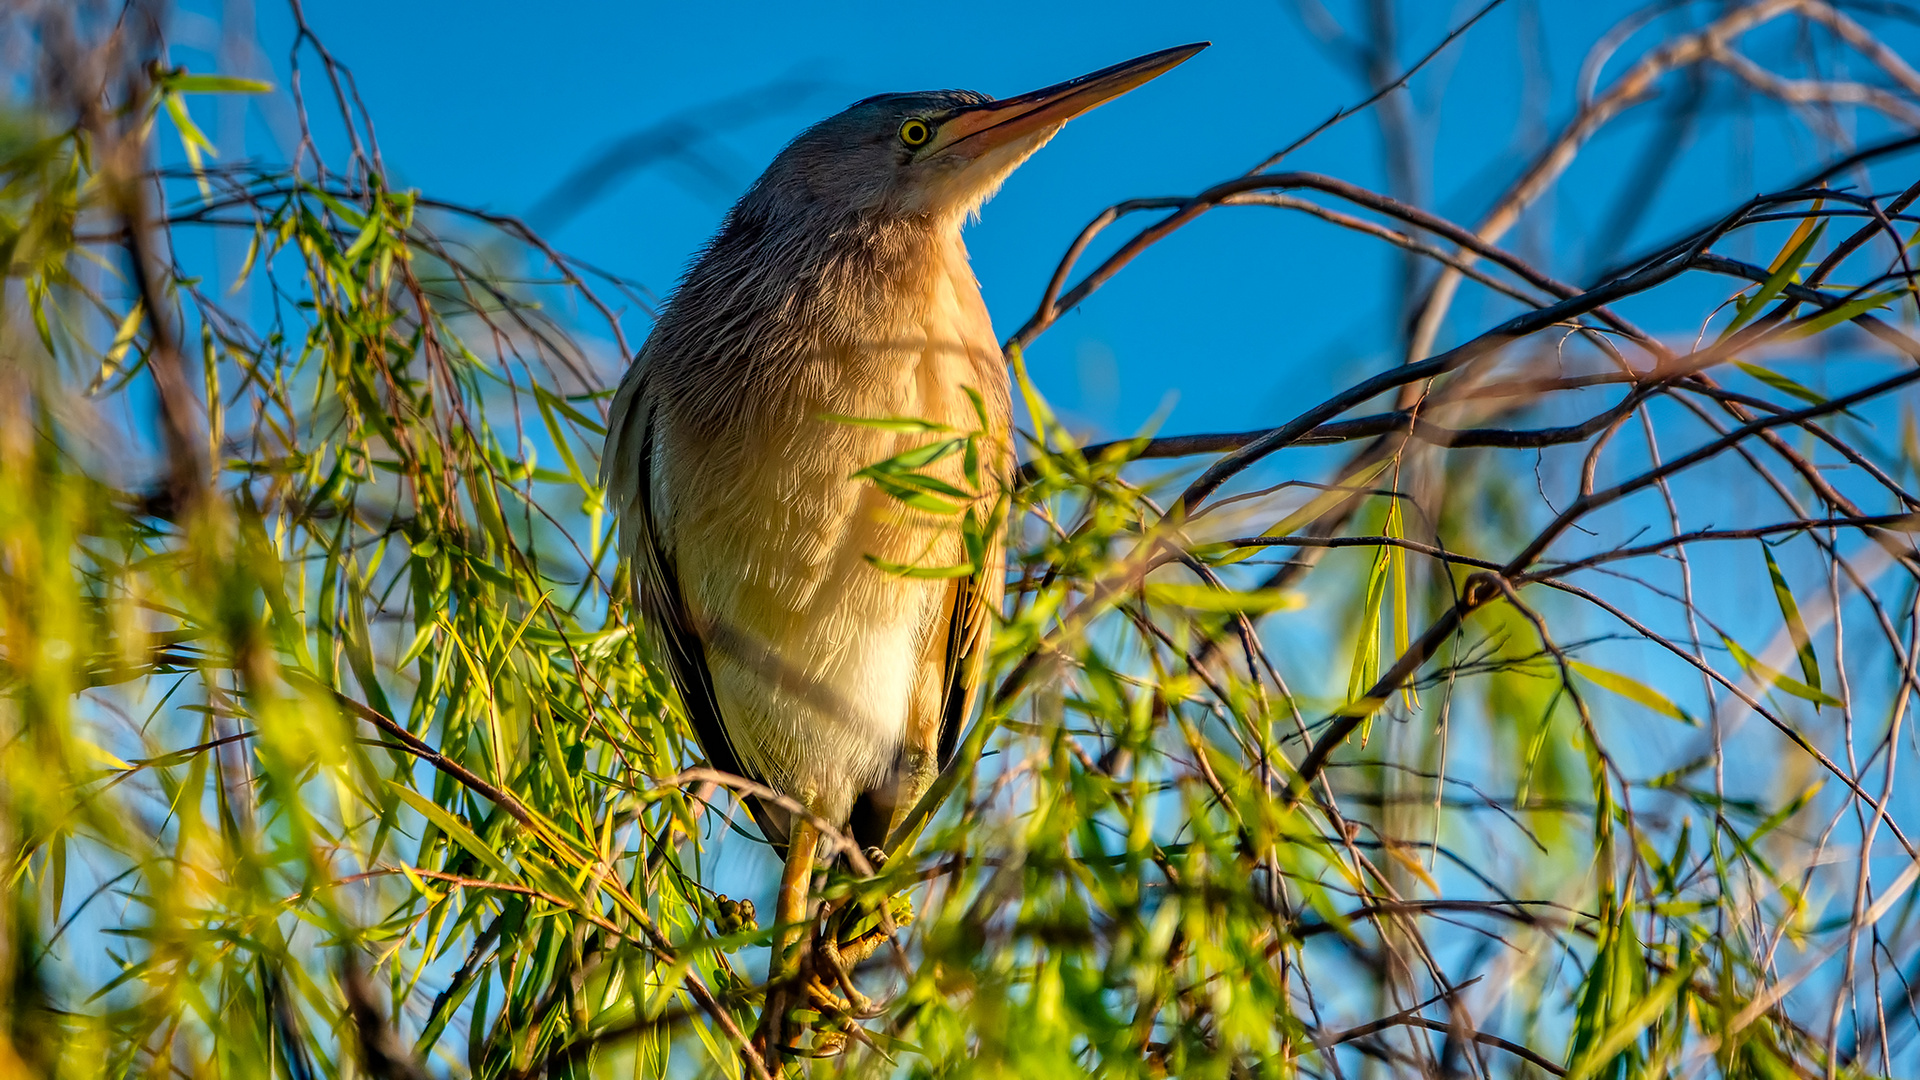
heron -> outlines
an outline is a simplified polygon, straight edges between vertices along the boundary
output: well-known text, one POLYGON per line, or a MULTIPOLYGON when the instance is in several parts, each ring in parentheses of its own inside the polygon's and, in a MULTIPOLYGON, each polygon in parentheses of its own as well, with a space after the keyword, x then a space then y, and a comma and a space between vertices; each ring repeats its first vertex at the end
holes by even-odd
MULTIPOLYGON (((708 763, 786 796, 746 801, 758 825, 785 860, 776 897, 775 926, 804 927, 825 824, 884 852, 953 754, 959 729, 975 702, 991 620, 1003 591, 1005 552, 996 535, 969 545, 956 515, 922 509, 853 474, 925 442, 928 431, 968 431, 979 449, 970 488, 961 455, 951 454, 926 469, 982 521, 1012 470, 1010 377, 962 240, 962 229, 1012 172, 1074 117, 1161 75, 1206 47, 1204 42, 1156 52, 1002 101, 972 90, 890 93, 868 98, 807 129, 782 150, 732 209, 672 294, 613 398, 601 474, 642 614, 708 763), (935 573, 901 573, 904 566, 947 568, 935 573)), ((779 974, 795 941, 776 935, 769 978, 779 974)))

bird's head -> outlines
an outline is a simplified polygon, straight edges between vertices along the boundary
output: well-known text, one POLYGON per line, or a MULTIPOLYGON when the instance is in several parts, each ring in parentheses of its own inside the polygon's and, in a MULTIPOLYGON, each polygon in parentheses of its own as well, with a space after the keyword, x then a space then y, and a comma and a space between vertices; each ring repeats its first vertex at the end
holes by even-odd
POLYGON ((1055 85, 1000 101, 973 91, 935 91, 885 94, 864 100, 802 132, 779 156, 754 191, 772 205, 761 210, 869 218, 915 218, 956 222, 979 209, 1013 170, 1055 134, 1071 118, 1163 74, 1207 46, 1199 43, 1159 51, 1055 85))

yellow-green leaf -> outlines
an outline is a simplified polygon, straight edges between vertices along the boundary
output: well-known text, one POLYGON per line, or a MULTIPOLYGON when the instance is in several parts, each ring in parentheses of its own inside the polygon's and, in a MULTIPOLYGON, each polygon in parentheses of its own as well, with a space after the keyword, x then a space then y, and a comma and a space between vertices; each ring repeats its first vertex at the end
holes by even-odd
POLYGON ((1281 589, 1260 589, 1236 591, 1203 584, 1149 583, 1144 589, 1147 600, 1152 603, 1174 606, 1200 612, 1262 614, 1284 610, 1294 610, 1305 606, 1305 598, 1300 593, 1281 589))
POLYGON ((1735 361, 1735 366, 1743 372, 1777 390, 1813 404, 1824 404, 1827 399, 1822 395, 1808 388, 1789 377, 1756 364, 1743 361, 1735 361))
MULTIPOLYGON (((1388 458, 1364 467, 1347 476, 1339 483, 1322 492, 1260 535, 1267 538, 1285 537, 1316 520, 1356 493, 1355 489, 1362 488, 1383 473, 1393 462, 1388 458)), ((1259 549, 1246 548, 1218 560, 1219 565, 1231 564, 1250 557, 1259 549)))
POLYGON ((1697 727, 1699 722, 1664 695, 1636 679, 1577 660, 1568 659, 1568 666, 1587 680, 1610 692, 1633 701, 1661 714, 1697 727))
MULTIPOLYGON (((1734 317, 1718 339, 1723 342, 1748 322, 1785 289, 1786 285, 1797 279, 1799 268, 1824 231, 1826 222, 1808 215, 1801 223, 1785 244, 1771 266, 1769 276, 1753 296, 1739 302, 1734 317)), ((1816 201, 1814 205, 1817 211, 1820 204, 1816 201)))
POLYGON ((447 810, 414 790, 388 779, 387 784, 410 806, 429 820, 450 838, 507 881, 514 881, 517 877, 497 853, 447 810))
POLYGON ((1844 303, 1797 324, 1787 330, 1782 336, 1784 340, 1793 340, 1815 335, 1867 312, 1887 305, 1908 293, 1908 289, 1902 287, 1863 297, 1844 303))
POLYGON ((272 92, 273 85, 263 81, 227 76, 202 74, 198 75, 182 73, 169 76, 163 82, 164 88, 180 93, 241 93, 254 94, 272 92))
MULTIPOLYGON (((1383 545, 1376 549, 1370 569, 1357 631, 1358 637, 1349 677, 1348 700, 1360 699, 1378 681, 1380 621, 1387 577, 1389 545, 1383 545)), ((1360 744, 1364 747, 1370 739, 1371 717, 1370 713, 1360 732, 1360 744)))
POLYGON ((1759 684, 1762 691, 1771 686, 1791 695, 1825 706, 1842 707, 1843 703, 1830 695, 1791 678, 1764 665, 1731 638, 1723 634, 1721 639, 1738 664, 1759 684))
POLYGON ((917 418, 888 416, 878 417, 861 417, 839 414, 821 414, 819 418, 830 422, 903 433, 936 433, 952 430, 945 425, 917 418))
POLYGON ((1798 609, 1797 604, 1769 547, 1762 543, 1762 550, 1769 573, 1776 600, 1790 635, 1795 644, 1798 660, 1806 685, 1817 691, 1823 689, 1816 653, 1807 627, 1798 609))
POLYGON ((968 576, 976 571, 976 567, 970 563, 929 567, 893 562, 870 555, 863 556, 868 563, 887 573, 910 578, 923 579, 950 579, 968 576))
MULTIPOLYGON (((1387 549, 1393 583, 1395 612, 1393 626, 1394 651, 1396 658, 1406 654, 1410 647, 1410 626, 1412 617, 1409 603, 1408 562, 1405 549, 1397 545, 1387 545, 1387 549)), ((1392 539, 1401 539, 1404 535, 1400 499, 1394 499, 1389 501, 1389 508, 1383 534, 1392 539)), ((1417 692, 1410 680, 1402 689, 1403 703, 1410 712, 1418 709, 1419 703, 1417 692)))

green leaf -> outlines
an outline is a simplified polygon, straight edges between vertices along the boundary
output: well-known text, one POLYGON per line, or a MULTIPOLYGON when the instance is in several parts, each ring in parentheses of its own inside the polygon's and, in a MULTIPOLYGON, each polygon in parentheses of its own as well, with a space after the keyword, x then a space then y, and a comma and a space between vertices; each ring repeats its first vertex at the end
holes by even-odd
MULTIPOLYGON (((1324 491, 1262 533, 1261 537, 1272 538, 1285 537, 1313 522, 1356 493, 1356 489, 1363 488, 1384 472, 1392 463, 1392 458, 1387 458, 1360 469, 1344 478, 1337 484, 1324 491)), ((1230 564, 1247 559, 1261 549, 1249 547, 1217 560, 1216 566, 1230 564)))
POLYGON ((1264 614, 1276 611, 1301 609, 1306 605, 1306 598, 1298 592, 1281 589, 1257 589, 1237 591, 1204 584, 1148 583, 1143 590, 1149 603, 1170 605, 1198 612, 1264 614))
MULTIPOLYGON (((1396 659, 1409 651, 1410 645, 1411 612, 1409 599, 1407 551, 1398 545, 1386 545, 1394 593, 1393 649, 1396 659)), ((1400 499, 1390 499, 1383 535, 1393 539, 1403 539, 1404 533, 1400 499)), ((1410 712, 1419 708, 1419 696, 1410 679, 1402 689, 1403 703, 1410 712)))
POLYGON ((173 93, 163 93, 161 100, 177 130, 183 151, 193 172, 203 199, 210 201, 212 197, 212 188, 203 173, 203 157, 218 157, 217 152, 212 144, 192 120, 180 95, 173 93))
POLYGON ((1841 304, 1821 314, 1795 324, 1782 334, 1782 340, 1794 340, 1813 336, 1864 313, 1887 305, 1907 294, 1908 290, 1902 287, 1863 297, 1841 304))
POLYGON ((973 498, 971 493, 939 478, 922 473, 908 472, 855 474, 885 485, 892 485, 906 490, 924 492, 947 496, 964 501, 973 498))
POLYGON ((427 648, 432 644, 438 624, 433 621, 428 621, 419 627, 415 637, 404 654, 394 665, 396 669, 404 668, 426 652, 427 648))
POLYGON ((1812 404, 1823 404, 1829 399, 1788 377, 1761 366, 1744 361, 1735 361, 1735 366, 1743 372, 1773 388, 1812 404))
POLYGON ((532 388, 538 399, 553 408, 593 434, 602 436, 606 435, 606 429, 598 420, 579 411, 570 404, 567 399, 535 383, 532 388))
POLYGON ((959 505, 940 498, 897 476, 881 474, 866 476, 885 493, 914 508, 938 514, 949 515, 959 512, 959 505))
POLYGON ((1749 844, 1755 843, 1768 834, 1784 824, 1803 809, 1824 786, 1824 782, 1816 782, 1792 798, 1761 821, 1746 839, 1749 844))
POLYGON ((1762 308, 1783 292, 1786 286, 1797 278, 1799 269, 1825 229, 1826 221, 1809 216, 1804 218, 1774 260, 1768 277, 1753 296, 1739 302, 1734 316, 1718 340, 1725 341, 1760 312, 1762 308))
POLYGON ((1722 640, 1738 664, 1759 684, 1762 691, 1770 686, 1797 697, 1825 706, 1842 707, 1844 703, 1833 697, 1761 664, 1755 657, 1727 635, 1721 634, 1722 640))
POLYGON ((868 475, 878 472, 896 472, 920 469, 961 451, 967 442, 966 438, 952 438, 934 442, 908 450, 862 469, 854 475, 859 476, 868 475))
POLYGON ((864 555, 865 560, 870 564, 888 573, 904 577, 920 579, 951 579, 969 576, 978 569, 971 563, 932 567, 926 567, 889 561, 870 555, 864 555))
POLYGON ((382 235, 386 223, 383 215, 377 212, 369 215, 360 232, 341 256, 349 264, 356 262, 376 241, 382 235))
POLYGON ((1699 722, 1664 695, 1644 683, 1624 675, 1570 658, 1567 662, 1570 669, 1601 688, 1642 705, 1661 714, 1693 726, 1699 726, 1699 722))
POLYGON ((233 93, 254 94, 271 92, 274 88, 271 83, 257 80, 217 75, 195 75, 182 73, 169 76, 162 81, 162 87, 178 93, 233 93))
POLYGON ((1762 549, 1776 599, 1790 635, 1796 646, 1798 660, 1806 685, 1817 691, 1822 689, 1822 682, 1816 653, 1807 627, 1799 611, 1797 604, 1769 547, 1762 543, 1762 549))
MULTIPOLYGON (((1379 660, 1380 622, 1388 573, 1390 545, 1382 545, 1375 550, 1369 573, 1357 629, 1358 638, 1349 677, 1348 701, 1360 700, 1378 681, 1379 660)), ((1364 747, 1370 739, 1372 711, 1360 731, 1360 744, 1364 747)))
POLYGON ((424 816, 449 837, 508 882, 516 881, 516 876, 496 852, 450 812, 422 794, 392 780, 384 782, 413 808, 424 816))
MULTIPOLYGON (((1589 1047, 1571 1062, 1566 1074, 1567 1080, 1583 1080, 1601 1074, 1607 1065, 1628 1048, 1674 999, 1692 975, 1692 966, 1683 964, 1676 967, 1650 990, 1629 996, 1622 1002, 1614 1022, 1598 1030, 1589 1047)), ((1626 956, 1615 956, 1615 963, 1626 961, 1626 956)))
POLYGON ((841 414, 820 414, 819 419, 832 422, 881 430, 912 434, 945 432, 953 429, 945 425, 921 419, 906 417, 859 417, 841 414))

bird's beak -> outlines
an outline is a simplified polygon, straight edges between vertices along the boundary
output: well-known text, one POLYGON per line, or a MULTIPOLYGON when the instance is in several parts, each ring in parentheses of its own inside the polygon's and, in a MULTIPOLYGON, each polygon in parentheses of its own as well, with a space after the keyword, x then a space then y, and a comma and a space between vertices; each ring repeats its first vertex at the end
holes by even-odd
POLYGON ((1024 137, 1055 129, 1066 121, 1151 80, 1181 64, 1211 44, 1202 42, 1157 51, 1071 80, 1014 97, 970 108, 948 119, 938 130, 939 142, 930 152, 975 159, 1024 137))

